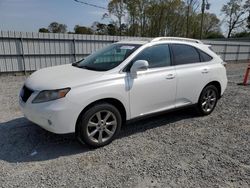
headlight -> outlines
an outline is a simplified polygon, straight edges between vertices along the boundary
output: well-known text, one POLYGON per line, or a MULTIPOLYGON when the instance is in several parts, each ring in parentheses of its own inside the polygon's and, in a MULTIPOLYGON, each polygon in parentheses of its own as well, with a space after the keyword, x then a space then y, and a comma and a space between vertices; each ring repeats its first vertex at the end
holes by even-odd
POLYGON ((70 88, 64 88, 66 89, 50 90, 46 90, 42 91, 36 96, 32 102, 33 103, 39 103, 46 102, 62 98, 66 96, 66 95, 70 90, 70 88))

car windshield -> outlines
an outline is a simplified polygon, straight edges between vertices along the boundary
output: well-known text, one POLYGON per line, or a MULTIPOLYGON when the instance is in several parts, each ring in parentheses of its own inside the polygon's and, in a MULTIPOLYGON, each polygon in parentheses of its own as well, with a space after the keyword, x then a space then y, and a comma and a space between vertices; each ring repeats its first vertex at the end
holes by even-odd
POLYGON ((140 45, 134 44, 124 44, 116 43, 102 49, 90 55, 85 59, 71 65, 78 67, 90 70, 101 71, 107 71, 112 69, 116 67, 120 64, 130 55, 137 49, 141 46, 140 45))

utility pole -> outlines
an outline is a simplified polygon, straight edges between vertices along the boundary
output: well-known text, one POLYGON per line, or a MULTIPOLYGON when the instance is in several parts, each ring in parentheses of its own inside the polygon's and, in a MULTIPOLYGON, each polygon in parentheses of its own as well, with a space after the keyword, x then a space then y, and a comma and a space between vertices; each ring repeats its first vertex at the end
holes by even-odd
POLYGON ((210 9, 210 3, 209 5, 208 0, 206 0, 206 3, 205 0, 202 0, 201 11, 201 18, 200 33, 200 39, 202 39, 203 31, 203 27, 204 17, 205 9, 208 10, 210 9))
POLYGON ((187 26, 186 31, 186 36, 188 39, 189 33, 189 16, 190 10, 190 6, 188 3, 187 12, 187 19, 186 23, 187 21, 186 28, 187 26))
MULTIPOLYGON (((122 29, 121 27, 122 23, 122 19, 121 21, 122 17, 122 15, 121 18, 119 20, 119 36, 123 35, 122 34, 122 29)), ((120 1, 121 4, 120 6, 121 16, 123 13, 123 4, 124 6, 123 2, 124 4, 123 0, 121 0, 121 3, 120 1)))
POLYGON ((204 14, 205 10, 205 0, 202 0, 201 11, 201 19, 200 32, 200 39, 202 39, 203 29, 204 14))
POLYGON ((187 3, 187 11, 186 26, 186 36, 188 39, 189 35, 189 27, 190 29, 189 24, 190 12, 192 8, 192 6, 193 0, 188 0, 187 3))

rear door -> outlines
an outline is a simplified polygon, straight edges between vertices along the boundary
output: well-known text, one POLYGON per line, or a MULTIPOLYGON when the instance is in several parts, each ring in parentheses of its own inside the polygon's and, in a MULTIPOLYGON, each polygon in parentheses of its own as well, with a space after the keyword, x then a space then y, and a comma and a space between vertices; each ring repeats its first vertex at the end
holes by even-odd
POLYGON ((173 56, 174 65, 175 65, 177 81, 176 102, 176 107, 179 107, 191 104, 197 103, 200 94, 202 90, 207 83, 209 79, 210 73, 209 62, 212 58, 207 55, 207 59, 204 61, 205 53, 202 57, 201 51, 190 45, 182 44, 171 44, 171 48, 173 56))

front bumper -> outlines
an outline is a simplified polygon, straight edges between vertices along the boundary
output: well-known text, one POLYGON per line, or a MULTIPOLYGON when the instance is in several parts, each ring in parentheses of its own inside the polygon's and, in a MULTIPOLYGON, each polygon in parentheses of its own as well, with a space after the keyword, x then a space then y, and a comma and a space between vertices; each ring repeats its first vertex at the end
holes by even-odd
POLYGON ((33 103, 31 102, 35 97, 38 93, 34 92, 25 103, 23 101, 20 96, 19 98, 19 102, 20 108, 26 118, 32 122, 49 131, 58 134, 63 134, 75 132, 75 126, 78 115, 75 111, 73 103, 72 105, 66 98, 64 98, 48 102, 40 103, 33 103))

